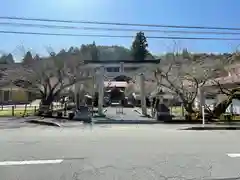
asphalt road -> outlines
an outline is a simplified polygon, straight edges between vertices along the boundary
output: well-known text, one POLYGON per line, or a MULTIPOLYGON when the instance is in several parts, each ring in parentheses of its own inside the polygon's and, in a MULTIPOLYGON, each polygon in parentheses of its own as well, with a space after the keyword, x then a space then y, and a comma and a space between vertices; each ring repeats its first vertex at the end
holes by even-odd
POLYGON ((111 125, 107 126, 87 126, 72 128, 30 127, 23 127, 16 129, 0 129, 0 179, 5 180, 93 180, 145 180, 202 179, 237 178, 240 174, 240 145, 239 143, 240 131, 182 131, 178 130, 176 125, 111 125))

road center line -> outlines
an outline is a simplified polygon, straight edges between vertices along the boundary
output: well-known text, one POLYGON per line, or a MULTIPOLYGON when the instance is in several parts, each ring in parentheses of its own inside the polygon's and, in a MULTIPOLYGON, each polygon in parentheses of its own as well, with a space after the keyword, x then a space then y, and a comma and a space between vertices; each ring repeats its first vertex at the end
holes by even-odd
POLYGON ((5 166, 20 165, 31 165, 46 164, 59 164, 63 162, 63 159, 56 159, 54 160, 32 160, 16 161, 2 161, 0 162, 0 166, 5 166))
POLYGON ((232 158, 240 157, 240 153, 228 153, 227 155, 232 158))

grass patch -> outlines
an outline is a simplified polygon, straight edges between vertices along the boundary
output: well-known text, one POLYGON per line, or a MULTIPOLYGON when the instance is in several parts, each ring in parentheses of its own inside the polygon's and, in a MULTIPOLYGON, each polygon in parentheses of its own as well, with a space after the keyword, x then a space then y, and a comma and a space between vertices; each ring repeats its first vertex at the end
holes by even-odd
POLYGON ((34 115, 36 109, 34 107, 30 107, 25 110, 24 108, 14 108, 14 112, 12 109, 12 108, 0 110, 0 117, 12 117, 12 116, 16 117, 20 117, 25 116, 34 115))
MULTIPOLYGON (((232 117, 231 121, 240 121, 240 116, 238 115, 232 115, 232 117)), ((226 121, 224 117, 224 114, 220 115, 219 119, 221 120, 219 121, 226 121)))
MULTIPOLYGON (((16 107, 18 106, 14 107, 13 105, 14 109, 14 113, 11 111, 13 111, 12 107, 5 107, 1 109, 0 107, 0 117, 20 117, 33 115, 38 111, 39 107, 37 106, 30 106, 26 107, 26 110, 25 107, 16 107)), ((63 106, 57 106, 53 107, 53 110, 57 110, 61 108, 63 106)))
POLYGON ((173 107, 168 108, 170 109, 171 113, 172 114, 176 116, 181 116, 185 114, 186 114, 186 112, 184 108, 183 111, 181 106, 175 106, 173 107))
POLYGON ((234 115, 232 119, 232 120, 236 120, 239 121, 240 120, 240 116, 238 115, 234 115))

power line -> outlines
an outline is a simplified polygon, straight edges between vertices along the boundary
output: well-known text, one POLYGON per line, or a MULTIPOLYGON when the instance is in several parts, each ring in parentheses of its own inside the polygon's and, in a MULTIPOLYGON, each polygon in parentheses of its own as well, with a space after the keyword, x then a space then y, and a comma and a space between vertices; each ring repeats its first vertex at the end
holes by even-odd
POLYGON ((38 18, 34 18, 18 17, 4 16, 0 16, 0 19, 11 20, 16 20, 33 21, 50 22, 67 23, 86 24, 110 25, 125 26, 132 26, 151 27, 158 27, 169 28, 173 28, 198 29, 202 29, 221 30, 235 30, 239 31, 240 29, 240 28, 227 27, 223 27, 205 26, 194 26, 176 25, 171 25, 153 24, 147 24, 129 23, 110 22, 93 21, 89 21, 71 20, 66 20, 54 19, 38 18))
POLYGON ((240 35, 240 32, 227 32, 205 31, 194 31, 176 30, 168 30, 150 29, 141 29, 123 28, 111 28, 93 27, 81 27, 75 26, 57 25, 38 24, 26 23, 7 22, 0 22, 0 26, 4 26, 23 27, 44 28, 55 29, 64 29, 81 30, 85 30, 104 31, 117 31, 134 32, 138 31, 149 32, 169 33, 186 34, 203 34, 222 35, 240 35))
MULTIPOLYGON (((95 34, 79 34, 61 33, 54 33, 36 32, 17 31, 4 31, 0 30, 0 33, 5 34, 15 34, 30 35, 34 35, 53 36, 59 36, 78 37, 93 37, 112 38, 133 38, 136 36, 120 35, 113 35, 95 34)), ((148 39, 163 39, 182 40, 209 40, 228 41, 240 41, 240 38, 215 38, 209 37, 211 38, 205 37, 192 37, 174 36, 147 36, 148 39)))

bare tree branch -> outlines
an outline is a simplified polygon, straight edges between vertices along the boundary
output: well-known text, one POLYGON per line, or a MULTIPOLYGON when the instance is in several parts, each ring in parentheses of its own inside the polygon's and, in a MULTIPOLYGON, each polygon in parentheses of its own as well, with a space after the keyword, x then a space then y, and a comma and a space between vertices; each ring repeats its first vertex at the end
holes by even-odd
MULTIPOLYGON (((224 71, 224 68, 227 64, 232 63, 232 56, 225 59, 212 59, 205 55, 193 58, 191 54, 189 55, 188 59, 185 59, 182 54, 177 53, 173 53, 169 53, 166 57, 165 61, 161 62, 160 65, 154 75, 160 87, 164 87, 175 93, 182 101, 185 105, 183 106, 190 107, 193 103, 197 96, 199 88, 204 86, 209 80, 217 77, 219 72, 224 71)), ((194 109, 190 108, 190 112, 194 109)))
POLYGON ((94 71, 94 69, 86 68, 84 62, 77 57, 77 55, 73 55, 69 53, 59 55, 54 53, 50 53, 50 57, 42 59, 33 63, 27 64, 20 64, 16 67, 10 68, 5 72, 5 78, 7 81, 25 89, 32 92, 39 93, 41 96, 42 102, 45 102, 47 104, 51 104, 57 96, 59 96, 62 91, 69 87, 70 87, 76 83, 83 82, 92 78, 94 71))

